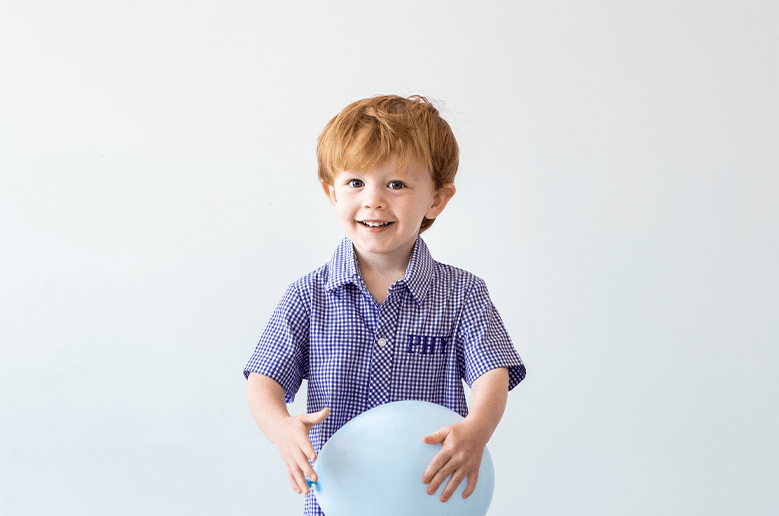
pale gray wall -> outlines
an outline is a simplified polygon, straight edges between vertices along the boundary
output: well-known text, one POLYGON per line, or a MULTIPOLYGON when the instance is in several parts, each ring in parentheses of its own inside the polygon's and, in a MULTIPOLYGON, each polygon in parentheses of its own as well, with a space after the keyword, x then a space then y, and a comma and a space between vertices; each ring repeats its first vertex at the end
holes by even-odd
POLYGON ((288 486, 281 462, 248 416, 241 371, 286 284, 327 261, 341 232, 316 182, 314 148, 318 132, 347 102, 380 93, 421 94, 440 100, 463 149, 457 196, 427 236, 434 257, 483 276, 528 368, 528 378, 511 396, 505 417, 491 443, 498 483, 490 515, 774 514, 779 510, 777 345, 779 341, 778 103, 777 2, 648 2, 312 2, 180 1, 4 0, 0 20, 2 48, 2 350, 1 507, 3 515, 298 514, 301 501, 288 486))

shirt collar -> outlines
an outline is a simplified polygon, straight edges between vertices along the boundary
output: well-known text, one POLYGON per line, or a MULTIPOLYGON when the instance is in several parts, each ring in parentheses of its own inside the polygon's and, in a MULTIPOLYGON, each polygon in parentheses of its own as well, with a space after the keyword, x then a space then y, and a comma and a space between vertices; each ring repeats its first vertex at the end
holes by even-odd
POLYGON ((427 293, 433 278, 435 262, 429 252, 428 248, 421 237, 418 235, 416 243, 411 255, 405 276, 401 283, 405 284, 414 297, 418 304, 423 301, 427 293))
MULTIPOLYGON (((405 277, 397 283, 404 284, 419 304, 423 301, 427 293, 433 277, 435 263, 427 247, 422 238, 418 236, 408 264, 405 277)), ((341 242, 332 257, 328 265, 328 278, 325 285, 326 292, 332 291, 350 283, 358 286, 362 285, 362 280, 351 240, 345 237, 341 242)))
POLYGON ((349 239, 346 236, 339 245, 328 264, 328 278, 325 285, 326 291, 331 291, 350 283, 358 285, 361 283, 361 278, 357 264, 353 246, 349 239))

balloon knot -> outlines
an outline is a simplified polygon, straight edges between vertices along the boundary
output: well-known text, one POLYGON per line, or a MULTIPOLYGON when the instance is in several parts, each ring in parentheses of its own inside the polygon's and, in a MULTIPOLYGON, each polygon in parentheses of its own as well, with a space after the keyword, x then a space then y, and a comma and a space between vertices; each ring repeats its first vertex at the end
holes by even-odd
POLYGON ((319 486, 318 482, 315 482, 307 478, 306 477, 306 481, 309 489, 312 489, 312 487, 315 491, 319 491, 320 486, 319 486))

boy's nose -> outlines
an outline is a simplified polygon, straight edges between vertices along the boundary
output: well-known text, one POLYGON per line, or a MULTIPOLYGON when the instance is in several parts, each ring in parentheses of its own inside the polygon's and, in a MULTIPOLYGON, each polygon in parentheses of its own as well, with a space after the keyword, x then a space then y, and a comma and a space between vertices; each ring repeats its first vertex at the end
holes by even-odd
POLYGON ((374 187, 366 187, 364 191, 363 203, 365 208, 369 208, 378 209, 386 207, 386 201, 382 193, 380 188, 374 187))

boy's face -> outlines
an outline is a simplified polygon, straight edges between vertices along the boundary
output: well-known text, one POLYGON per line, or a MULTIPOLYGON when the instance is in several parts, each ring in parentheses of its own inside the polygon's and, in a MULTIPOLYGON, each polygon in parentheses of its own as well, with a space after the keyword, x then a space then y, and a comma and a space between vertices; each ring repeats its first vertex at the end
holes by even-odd
POLYGON ((405 172, 397 170, 397 156, 393 154, 389 160, 377 168, 363 172, 341 172, 334 179, 332 186, 323 180, 322 185, 345 233, 354 245, 358 258, 367 259, 375 258, 407 260, 414 245, 423 217, 437 218, 455 192, 454 184, 448 184, 437 191, 429 172, 410 159, 405 172))

